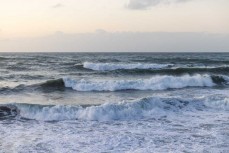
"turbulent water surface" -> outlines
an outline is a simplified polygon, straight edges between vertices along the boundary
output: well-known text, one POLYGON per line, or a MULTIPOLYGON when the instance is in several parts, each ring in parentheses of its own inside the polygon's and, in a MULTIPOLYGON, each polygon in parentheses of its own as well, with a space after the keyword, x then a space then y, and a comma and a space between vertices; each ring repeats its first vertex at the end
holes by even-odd
POLYGON ((0 53, 0 153, 17 152, 115 152, 228 152, 229 148, 229 53, 223 53, 97 53, 0 53))

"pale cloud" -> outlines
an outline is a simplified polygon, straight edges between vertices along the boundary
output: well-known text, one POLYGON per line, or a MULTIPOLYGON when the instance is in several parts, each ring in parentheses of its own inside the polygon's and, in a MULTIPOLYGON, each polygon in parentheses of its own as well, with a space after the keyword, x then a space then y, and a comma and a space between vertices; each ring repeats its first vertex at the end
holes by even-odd
POLYGON ((129 9, 138 10, 142 10, 147 9, 154 6, 161 4, 166 4, 177 3, 181 3, 190 1, 192 0, 129 0, 129 2, 126 7, 129 9))
POLYGON ((53 4, 52 8, 59 8, 64 7, 64 5, 60 3, 58 3, 54 5, 53 4))

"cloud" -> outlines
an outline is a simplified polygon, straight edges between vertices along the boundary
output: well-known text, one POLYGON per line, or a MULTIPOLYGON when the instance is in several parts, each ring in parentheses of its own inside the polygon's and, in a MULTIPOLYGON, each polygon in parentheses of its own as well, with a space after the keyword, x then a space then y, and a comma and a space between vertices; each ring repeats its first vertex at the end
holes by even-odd
POLYGON ((161 4, 165 4, 178 3, 187 2, 192 0, 129 0, 129 2, 126 7, 129 9, 138 10, 142 10, 147 9, 154 6, 161 4))
POLYGON ((59 8, 64 7, 64 5, 60 3, 58 3, 54 5, 53 4, 52 8, 59 8))

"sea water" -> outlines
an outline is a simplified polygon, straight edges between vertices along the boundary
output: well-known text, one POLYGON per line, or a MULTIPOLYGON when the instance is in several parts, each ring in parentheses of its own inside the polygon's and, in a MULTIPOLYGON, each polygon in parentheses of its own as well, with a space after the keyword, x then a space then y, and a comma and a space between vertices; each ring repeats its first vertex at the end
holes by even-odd
POLYGON ((197 152, 229 152, 229 53, 223 53, 0 53, 0 153, 25 152, 98 152, 197 152))

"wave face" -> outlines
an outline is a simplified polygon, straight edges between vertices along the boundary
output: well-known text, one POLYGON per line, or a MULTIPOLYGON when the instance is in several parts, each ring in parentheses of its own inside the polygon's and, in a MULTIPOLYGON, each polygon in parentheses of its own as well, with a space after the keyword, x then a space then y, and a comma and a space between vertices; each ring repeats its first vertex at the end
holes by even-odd
POLYGON ((116 63, 98 63, 84 62, 83 65, 83 67, 89 69, 99 71, 109 71, 123 69, 127 70, 134 69, 158 69, 167 68, 173 66, 173 64, 155 64, 139 63, 126 64, 116 63))
POLYGON ((108 91, 129 90, 159 90, 172 89, 176 89, 188 87, 211 87, 215 85, 213 81, 211 76, 207 75, 198 75, 200 74, 192 76, 188 75, 180 76, 155 76, 149 79, 128 80, 120 80, 116 81, 112 80, 106 81, 87 81, 83 79, 81 80, 74 80, 70 78, 67 77, 63 78, 64 83, 66 88, 67 87, 74 89, 72 90, 83 91, 108 91))
POLYGON ((90 120, 101 121, 124 120, 138 120, 144 118, 152 118, 164 116, 173 113, 185 112, 190 111, 200 111, 204 109, 218 109, 228 111, 229 109, 229 98, 225 97, 221 97, 209 96, 209 97, 189 99, 170 98, 150 97, 137 100, 130 102, 108 103, 103 104, 95 106, 91 106, 85 107, 81 106, 61 105, 47 106, 31 104, 13 104, 5 106, 0 107, 0 111, 1 110, 5 111, 5 115, 10 114, 15 116, 15 112, 21 118, 38 120, 43 121, 50 121, 73 120, 90 120))

